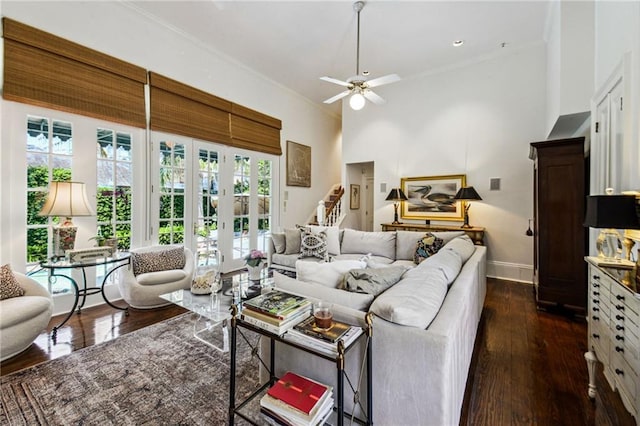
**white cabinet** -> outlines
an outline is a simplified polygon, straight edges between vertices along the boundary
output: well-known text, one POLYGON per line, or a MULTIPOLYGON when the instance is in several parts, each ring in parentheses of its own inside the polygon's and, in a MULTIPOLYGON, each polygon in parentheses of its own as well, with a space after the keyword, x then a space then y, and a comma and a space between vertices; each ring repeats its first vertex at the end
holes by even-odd
POLYGON ((589 371, 589 397, 595 397, 594 370, 596 361, 602 362, 604 375, 612 388, 618 391, 626 408, 636 418, 636 423, 640 426, 640 298, 634 285, 630 285, 634 279, 632 272, 598 267, 591 258, 586 258, 589 264, 588 285, 588 341, 589 351, 585 355, 589 371))

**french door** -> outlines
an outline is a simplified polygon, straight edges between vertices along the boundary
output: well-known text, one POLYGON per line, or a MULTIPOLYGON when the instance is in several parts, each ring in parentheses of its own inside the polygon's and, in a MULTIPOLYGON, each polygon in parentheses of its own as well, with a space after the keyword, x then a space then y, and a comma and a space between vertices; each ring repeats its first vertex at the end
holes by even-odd
POLYGON ((278 179, 277 156, 171 135, 154 132, 152 137, 153 167, 154 184, 151 191, 151 240, 160 244, 183 244, 194 252, 197 267, 205 269, 211 267, 227 272, 244 267, 246 257, 254 247, 266 252, 268 239, 275 220, 271 207, 277 205, 276 194, 278 179))

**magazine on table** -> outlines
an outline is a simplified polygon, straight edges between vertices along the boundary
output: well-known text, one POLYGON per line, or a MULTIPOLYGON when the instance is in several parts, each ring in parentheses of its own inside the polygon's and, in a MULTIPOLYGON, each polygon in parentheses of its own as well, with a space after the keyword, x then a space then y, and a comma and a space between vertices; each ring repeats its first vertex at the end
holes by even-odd
POLYGON ((296 314, 299 308, 306 306, 311 306, 311 302, 303 296, 295 295, 278 290, 275 290, 270 292, 263 294, 243 302, 243 309, 249 309, 280 319, 285 319, 296 314))

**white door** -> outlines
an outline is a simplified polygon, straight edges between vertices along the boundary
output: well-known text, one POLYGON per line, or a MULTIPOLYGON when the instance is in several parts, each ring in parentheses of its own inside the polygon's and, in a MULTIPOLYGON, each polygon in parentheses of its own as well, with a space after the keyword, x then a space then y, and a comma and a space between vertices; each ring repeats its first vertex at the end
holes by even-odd
POLYGON ((242 268, 251 249, 258 249, 266 253, 268 240, 275 221, 271 206, 277 206, 274 191, 278 184, 277 157, 270 155, 182 137, 154 132, 152 145, 155 161, 151 204, 151 242, 162 244, 183 244, 194 252, 197 267, 205 269, 211 267, 226 272, 242 268))

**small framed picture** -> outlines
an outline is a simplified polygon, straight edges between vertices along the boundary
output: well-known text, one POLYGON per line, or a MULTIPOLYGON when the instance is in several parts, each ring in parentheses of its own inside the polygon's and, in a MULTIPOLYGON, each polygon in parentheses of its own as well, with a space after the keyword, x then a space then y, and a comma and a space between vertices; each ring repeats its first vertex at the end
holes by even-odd
POLYGON ((360 208, 360 185, 358 184, 351 184, 350 187, 350 209, 355 210, 360 208))

